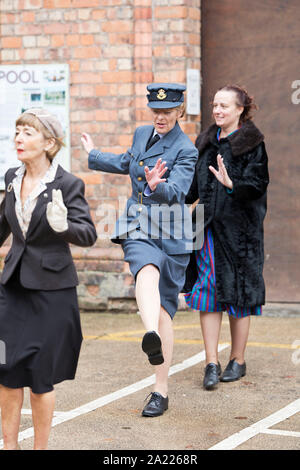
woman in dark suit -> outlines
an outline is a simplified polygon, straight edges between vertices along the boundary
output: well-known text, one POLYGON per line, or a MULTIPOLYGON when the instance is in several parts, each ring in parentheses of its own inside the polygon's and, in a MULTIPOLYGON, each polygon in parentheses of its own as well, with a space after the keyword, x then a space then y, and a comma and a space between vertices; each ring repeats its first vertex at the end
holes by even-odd
POLYGON ((245 351, 248 337, 251 315, 260 315, 265 299, 265 289, 263 275, 264 252, 263 223, 267 208, 266 199, 266 192, 269 181, 268 168, 268 159, 262 134, 250 118, 255 106, 252 99, 244 88, 230 85, 220 89, 215 95, 213 102, 213 115, 215 122, 198 136, 196 143, 199 153, 194 180, 187 198, 186 203, 193 203, 198 199, 204 206, 205 227, 203 247, 193 253, 186 274, 187 278, 185 288, 187 304, 192 308, 200 311, 200 318, 206 353, 206 365, 203 385, 205 389, 212 389, 218 384, 220 376, 223 382, 237 380, 246 374, 245 351), (218 357, 218 344, 223 310, 228 312, 232 339, 230 359, 222 375, 218 357))
POLYGON ((57 118, 44 109, 29 109, 16 120, 15 147, 22 166, 8 170, 5 176, 5 195, 1 205, 0 222, 0 246, 12 233, 12 245, 6 257, 0 285, 0 339, 5 346, 5 360, 0 361, 0 401, 4 449, 16 449, 18 445, 18 435, 24 388, 29 386, 34 430, 34 449, 46 449, 50 431, 55 401, 54 384, 74 378, 82 340, 82 336, 76 291, 78 280, 69 245, 92 246, 98 237, 84 195, 84 182, 66 171, 56 162, 55 156, 62 146, 62 129, 57 118))
POLYGON ((102 152, 95 149, 91 136, 83 133, 82 140, 85 149, 89 155, 89 168, 102 171, 130 175, 132 187, 132 196, 128 199, 125 211, 119 219, 112 240, 122 245, 124 256, 135 279, 137 304, 146 330, 142 343, 142 349, 148 356, 149 362, 155 366, 156 380, 153 392, 149 401, 144 408, 142 414, 151 417, 158 416, 168 409, 168 373, 172 358, 173 344, 172 320, 176 312, 178 303, 178 295, 183 285, 191 246, 192 235, 188 230, 190 215, 185 205, 185 197, 192 182, 197 155, 197 149, 179 127, 178 120, 183 114, 185 86, 178 84, 160 84, 154 83, 147 86, 149 93, 147 97, 154 125, 140 126, 135 131, 131 148, 121 155, 102 152))

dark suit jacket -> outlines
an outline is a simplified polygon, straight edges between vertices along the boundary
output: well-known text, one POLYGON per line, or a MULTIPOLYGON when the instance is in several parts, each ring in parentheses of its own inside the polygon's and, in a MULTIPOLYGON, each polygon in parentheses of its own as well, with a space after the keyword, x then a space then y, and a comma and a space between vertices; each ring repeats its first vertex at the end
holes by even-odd
POLYGON ((74 287, 79 283, 69 246, 69 242, 79 246, 92 246, 98 237, 90 215, 89 207, 84 196, 84 184, 82 180, 67 172, 59 165, 53 182, 46 184, 47 189, 40 194, 33 212, 25 240, 15 212, 15 195, 10 183, 14 179, 16 168, 9 169, 5 176, 5 196, 1 204, 0 213, 0 247, 11 233, 13 234, 12 245, 5 259, 5 264, 0 282, 5 285, 9 280, 20 262, 20 282, 25 288, 43 290, 53 290, 74 287), (46 217, 46 211, 47 203, 52 201, 52 189, 61 189, 65 206, 68 211, 68 229, 60 233, 55 232, 50 226, 46 217))

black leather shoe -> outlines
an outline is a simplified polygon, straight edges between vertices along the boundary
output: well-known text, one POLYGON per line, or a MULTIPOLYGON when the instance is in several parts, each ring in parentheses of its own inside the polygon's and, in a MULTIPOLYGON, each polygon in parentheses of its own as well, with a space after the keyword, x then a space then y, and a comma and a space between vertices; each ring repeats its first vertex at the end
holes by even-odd
POLYGON ((206 367, 205 370, 205 374, 203 382, 203 387, 207 390, 211 390, 217 385, 219 381, 219 377, 221 374, 221 367, 219 361, 218 364, 213 363, 209 363, 206 367))
POLYGON ((164 360, 161 347, 161 341, 159 335, 154 331, 148 331, 144 336, 142 342, 142 348, 144 352, 148 355, 149 362, 153 365, 157 365, 161 364, 165 361, 164 360))
POLYGON ((246 375, 246 364, 245 362, 241 365, 234 360, 236 359, 231 359, 233 360, 230 360, 223 373, 220 380, 223 382, 229 382, 237 380, 246 375))
POLYGON ((154 417, 162 415, 168 408, 168 397, 164 398, 160 393, 156 392, 152 392, 151 397, 149 401, 142 411, 142 415, 148 417, 154 417))

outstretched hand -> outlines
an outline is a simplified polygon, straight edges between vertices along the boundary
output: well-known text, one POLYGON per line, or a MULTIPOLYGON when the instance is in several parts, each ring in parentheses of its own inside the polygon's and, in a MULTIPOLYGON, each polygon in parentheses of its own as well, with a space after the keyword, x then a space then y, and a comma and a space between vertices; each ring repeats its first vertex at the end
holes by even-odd
POLYGON ((233 184, 231 179, 229 177, 221 155, 219 153, 217 156, 218 171, 213 166, 209 166, 210 171, 214 174, 218 181, 228 188, 231 189, 233 188, 233 184))
POLYGON ((81 137, 81 141, 84 148, 87 153, 89 154, 91 150, 95 148, 94 143, 92 139, 89 134, 85 133, 82 133, 81 137))
POLYGON ((167 172, 166 162, 162 162, 162 158, 158 159, 155 165, 151 171, 146 165, 145 170, 145 174, 146 180, 152 192, 155 191, 156 188, 159 183, 167 181, 166 180, 166 179, 161 177, 165 174, 166 170, 167 172))

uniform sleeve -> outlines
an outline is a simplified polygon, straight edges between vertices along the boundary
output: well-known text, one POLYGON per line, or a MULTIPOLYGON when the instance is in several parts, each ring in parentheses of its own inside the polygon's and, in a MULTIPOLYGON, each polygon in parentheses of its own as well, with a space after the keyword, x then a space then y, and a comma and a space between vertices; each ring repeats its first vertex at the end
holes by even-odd
MULTIPOLYGON (((107 152, 102 152, 98 150, 94 149, 90 151, 88 158, 88 165, 89 169, 101 171, 111 173, 122 174, 126 175, 129 174, 129 166, 131 158, 131 148, 124 153, 120 154, 115 154, 107 152)), ((135 131, 132 147, 135 140, 136 132, 135 131)))
POLYGON ((248 161, 240 178, 231 177, 233 184, 233 188, 230 196, 237 199, 245 199, 252 200, 260 198, 265 192, 269 183, 268 162, 268 157, 266 152, 264 143, 262 142, 255 150, 249 154, 248 161))
POLYGON ((51 231, 68 243, 83 247, 87 246, 91 246, 97 241, 97 233, 91 217, 89 207, 84 195, 85 186, 83 181, 78 178, 70 184, 61 186, 64 203, 67 208, 68 213, 67 214, 68 229, 63 232, 56 232, 49 226, 51 231))
POLYGON ((152 199, 161 204, 173 204, 180 203, 180 201, 184 200, 190 188, 193 179, 196 161, 197 161, 198 153, 197 149, 191 148, 187 150, 181 150, 171 171, 167 181, 162 183, 158 184, 155 190, 151 195, 152 199))
POLYGON ((101 171, 111 173, 122 174, 127 175, 129 172, 130 154, 129 150, 125 153, 119 155, 111 153, 103 152, 93 149, 89 154, 88 161, 88 165, 89 169, 101 171))

